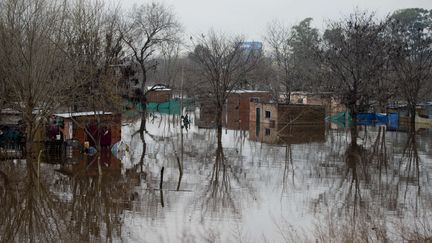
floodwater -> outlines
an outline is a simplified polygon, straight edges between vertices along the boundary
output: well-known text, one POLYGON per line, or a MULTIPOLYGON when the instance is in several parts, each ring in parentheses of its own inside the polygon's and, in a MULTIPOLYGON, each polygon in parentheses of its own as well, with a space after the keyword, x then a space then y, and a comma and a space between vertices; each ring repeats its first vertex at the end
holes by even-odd
POLYGON ((422 129, 413 134, 405 131, 388 131, 383 127, 359 127, 355 129, 333 128, 327 126, 323 129, 306 129, 283 141, 271 139, 274 131, 266 130, 263 135, 254 128, 250 131, 223 130, 222 142, 218 143, 215 130, 196 128, 193 116, 190 130, 180 129, 178 116, 159 115, 150 117, 147 123, 146 153, 141 163, 143 145, 138 135, 132 136, 139 126, 140 121, 131 119, 123 121, 122 140, 129 149, 117 154, 118 160, 109 153, 101 157, 101 167, 94 166, 90 157, 68 165, 42 163, 40 167, 18 160, 0 162, 0 242, 227 242, 389 242, 428 241, 432 235, 432 198, 430 173, 432 169, 432 135, 430 130, 422 129), (180 177, 179 163, 184 169, 180 177), (161 169, 163 168, 163 182, 161 187, 161 169))

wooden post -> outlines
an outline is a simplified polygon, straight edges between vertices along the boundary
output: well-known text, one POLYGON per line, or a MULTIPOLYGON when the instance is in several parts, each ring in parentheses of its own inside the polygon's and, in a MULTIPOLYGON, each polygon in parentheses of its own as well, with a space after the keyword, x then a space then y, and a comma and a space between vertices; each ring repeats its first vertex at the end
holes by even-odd
POLYGON ((161 172, 160 187, 161 192, 163 188, 163 179, 164 167, 162 167, 161 172))
POLYGON ((37 176, 39 179, 40 173, 40 161, 41 155, 43 150, 40 150, 38 155, 37 166, 37 176))
POLYGON ((163 194, 163 179, 164 167, 162 167, 161 172, 160 187, 160 192, 161 202, 161 206, 164 207, 163 194))

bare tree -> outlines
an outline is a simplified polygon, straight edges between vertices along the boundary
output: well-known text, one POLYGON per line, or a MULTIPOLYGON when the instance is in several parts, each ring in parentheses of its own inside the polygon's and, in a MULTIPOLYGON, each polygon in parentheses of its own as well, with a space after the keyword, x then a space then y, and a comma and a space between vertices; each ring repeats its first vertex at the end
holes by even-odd
POLYGON ((5 80, 4 74, 2 73, 0 73, 0 110, 4 109, 3 108, 10 99, 8 93, 9 95, 7 84, 5 80))
POLYGON ((64 91, 70 88, 71 84, 69 71, 67 70, 68 62, 64 57, 60 47, 64 44, 61 40, 61 34, 58 27, 63 18, 64 5, 58 1, 36 0, 32 1, 26 0, 6 0, 0 2, 0 57, 0 71, 3 81, 7 86, 9 95, 8 106, 22 113, 25 126, 26 144, 27 153, 31 154, 35 134, 44 122, 44 118, 62 103, 66 95, 64 91))
POLYGON ((121 91, 119 87, 121 78, 119 67, 123 57, 122 44, 122 37, 117 27, 119 14, 117 9, 112 10, 106 7, 102 1, 97 0, 91 1, 76 0, 67 2, 64 13, 64 19, 61 28, 65 45, 63 49, 64 57, 70 61, 69 69, 72 71, 73 85, 68 91, 67 107, 69 112, 84 111, 93 113, 86 119, 77 119, 72 114, 70 117, 76 126, 81 128, 85 131, 86 139, 98 152, 95 161, 101 174, 101 157, 103 152, 102 139, 104 133, 108 131, 119 122, 117 114, 121 111, 121 91), (106 116, 106 111, 114 113, 110 120, 106 116))
POLYGON ((275 64, 277 76, 279 82, 285 89, 285 95, 286 93, 285 101, 289 103, 293 84, 291 72, 293 70, 292 61, 291 63, 292 49, 290 43, 292 36, 290 32, 290 28, 276 21, 270 24, 269 24, 266 35, 266 41, 269 45, 271 50, 271 57, 275 64))
POLYGON ((279 78, 279 82, 284 88, 286 102, 289 103, 290 101, 291 92, 295 90, 310 90, 320 81, 319 70, 319 62, 317 57, 319 42, 319 34, 317 29, 311 27, 312 18, 306 18, 290 28, 278 22, 274 22, 268 25, 266 40, 270 46, 271 56, 276 68, 277 77, 279 78))
POLYGON ((146 94, 147 77, 149 70, 156 68, 158 64, 155 59, 155 55, 160 49, 161 45, 176 43, 181 27, 176 18, 173 12, 162 4, 153 2, 154 3, 144 4, 133 8, 128 17, 120 27, 124 41, 130 50, 133 60, 137 62, 141 73, 140 88, 141 103, 143 111, 141 117, 141 125, 139 131, 142 140, 144 141, 145 124, 146 114, 145 110, 146 106, 145 94, 146 94))
POLYGON ((272 65, 272 60, 268 57, 263 54, 261 54, 259 59, 257 60, 256 67, 250 72, 246 75, 245 79, 241 82, 240 87, 245 89, 260 90, 265 90, 272 91, 276 98, 278 93, 280 84, 276 78, 274 67, 272 65))
POLYGON ((386 58, 388 47, 387 43, 383 37, 384 30, 386 27, 387 22, 376 22, 374 14, 357 11, 345 19, 339 22, 334 22, 330 24, 324 35, 323 42, 323 69, 328 75, 329 79, 326 87, 337 93, 351 113, 354 121, 358 112, 369 108, 372 101, 373 92, 378 82, 383 76, 388 59, 386 58))
POLYGON ((117 10, 110 11, 101 1, 86 1, 78 0, 68 2, 65 14, 65 20, 62 28, 64 35, 64 39, 67 44, 64 50, 65 56, 70 60, 71 64, 70 68, 73 72, 74 84, 74 90, 70 106, 74 111, 81 110, 113 110, 118 102, 119 92, 117 78, 115 74, 115 65, 120 63, 122 56, 121 35, 117 28, 118 14, 117 10))
POLYGON ((155 71, 154 75, 148 80, 151 82, 156 83, 162 83, 167 85, 170 87, 180 88, 178 82, 177 84, 178 75, 181 70, 180 54, 181 48, 181 44, 179 40, 168 43, 161 43, 160 49, 160 53, 157 61, 159 65, 155 71))
POLYGON ((244 47, 243 40, 239 37, 230 38, 220 34, 210 31, 207 36, 203 35, 196 40, 194 51, 190 55, 191 60, 196 63, 195 72, 199 77, 200 83, 196 85, 197 93, 207 96, 204 98, 213 104, 216 110, 216 121, 218 133, 218 141, 221 142, 222 130, 222 113, 227 97, 231 94, 232 90, 236 88, 245 75, 254 69, 261 53, 244 47))

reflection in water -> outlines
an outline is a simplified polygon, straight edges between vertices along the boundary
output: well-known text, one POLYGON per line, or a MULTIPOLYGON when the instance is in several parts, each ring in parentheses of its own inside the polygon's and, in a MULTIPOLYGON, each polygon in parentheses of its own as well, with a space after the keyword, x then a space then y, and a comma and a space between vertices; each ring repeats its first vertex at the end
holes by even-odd
POLYGON ((130 190, 129 186, 119 178, 100 176, 102 177, 92 178, 87 177, 81 178, 75 178, 72 183, 72 199, 67 206, 68 216, 67 227, 73 234, 74 239, 78 239, 81 241, 90 242, 96 240, 110 241, 121 235, 122 215, 122 211, 130 207, 128 200, 130 190))
POLYGON ((292 185, 295 186, 295 169, 293 163, 292 146, 289 144, 285 146, 285 156, 284 167, 283 180, 282 195, 288 193, 288 188, 287 183, 288 185, 288 180, 290 169, 291 166, 291 171, 292 185))
POLYGON ((348 182, 348 191, 346 197, 346 201, 345 205, 353 208, 353 216, 355 219, 357 207, 360 207, 361 199, 360 180, 362 180, 366 183, 368 183, 368 166, 369 166, 367 158, 367 152, 364 147, 358 144, 358 136, 357 127, 354 126, 350 128, 351 134, 351 142, 347 148, 345 157, 346 165, 346 172, 344 177, 344 181, 348 182))
MULTIPOLYGON (((224 130, 219 141, 215 130, 202 130, 193 126, 187 131, 181 131, 175 116, 160 116, 148 122, 148 131, 145 148, 138 135, 132 141, 129 135, 136 130, 132 125, 129 132, 122 132, 123 139, 130 147, 131 154, 119 161, 108 151, 97 156, 89 156, 72 164, 41 164, 38 178, 37 162, 7 161, 0 164, 0 215, 0 241, 87 242, 111 241, 138 242, 241 242, 282 242, 286 241, 327 242, 398 242, 409 241, 426 242, 431 235, 432 194, 429 177, 431 162, 429 134, 386 131, 386 127, 353 127, 347 130, 324 130, 324 140, 319 129, 319 139, 300 143, 256 143, 252 132, 224 130)), ((291 133, 313 138, 310 130, 297 133, 293 129, 291 133)))
MULTIPOLYGON (((425 200, 430 200, 430 190, 423 190, 426 195, 420 195, 422 184, 429 184, 428 180, 421 182, 421 178, 428 178, 428 170, 421 172, 422 165, 417 148, 417 139, 414 133, 404 134, 394 134, 388 139, 385 127, 379 127, 375 130, 359 127, 350 127, 350 141, 346 147, 344 156, 345 164, 340 166, 344 170, 342 179, 334 178, 340 181, 338 186, 322 193, 319 198, 314 204, 316 210, 327 212, 322 219, 325 223, 316 225, 316 235, 325 239, 331 239, 338 242, 369 241, 398 241, 425 240, 424 233, 431 233, 430 221, 426 221, 420 216, 424 216, 426 212, 431 212, 431 203, 424 204, 425 200), (394 136, 406 137, 400 147, 398 146, 399 138, 394 136), (388 150, 390 140, 392 150, 388 150), (341 228, 342 224, 350 226, 341 228)), ((335 176, 339 174, 337 168, 335 176)))
MULTIPOLYGON (((418 193, 420 194, 421 190, 421 186, 419 182, 420 178, 420 158, 418 152, 416 137, 416 132, 410 131, 405 145, 403 150, 401 159, 400 164, 400 173, 404 181, 406 181, 406 186, 407 188, 409 183, 413 183, 418 186, 418 193)), ((405 197, 406 199, 406 192, 405 197)))
POLYGON ((53 193, 47 186, 46 176, 38 178, 34 166, 30 161, 26 163, 15 165, 10 165, 4 168, 4 175, 9 175, 11 179, 4 186, 6 191, 0 198, 0 205, 2 205, 2 210, 0 210, 0 218, 1 222, 0 229, 0 242, 6 242, 16 241, 21 242, 34 242, 38 241, 49 242, 56 242, 63 238, 64 220, 64 213, 59 201, 61 199, 53 193))
POLYGON ((325 142, 325 124, 315 125, 285 125, 282 130, 278 130, 278 128, 268 123, 259 124, 251 123, 249 126, 249 139, 253 141, 258 141, 263 143, 274 144, 294 144, 317 143, 321 143, 325 142))
POLYGON ((52 242, 67 241, 76 242, 111 241, 121 236, 122 213, 125 209, 130 208, 130 194, 132 185, 129 179, 120 175, 118 164, 113 156, 104 153, 88 158, 78 164, 67 166, 62 165, 59 173, 52 170, 51 165, 41 165, 41 176, 38 178, 38 170, 33 162, 19 162, 15 164, 10 164, 4 168, 5 174, 13 178, 10 183, 6 184, 6 191, 0 199, 1 205, 9 210, 0 210, 0 216, 2 223, 0 227, 0 236, 1 242, 9 242, 13 241, 24 242, 52 242), (98 167, 95 158, 100 158, 103 175, 99 176, 98 167))
POLYGON ((231 210, 234 214, 238 213, 235 202, 232 196, 232 190, 230 178, 229 171, 231 172, 230 165, 228 161, 225 157, 223 151, 222 144, 223 143, 219 142, 216 150, 215 159, 208 186, 208 188, 205 192, 203 203, 203 211, 204 215, 207 211, 223 214, 223 211, 227 210, 231 210))

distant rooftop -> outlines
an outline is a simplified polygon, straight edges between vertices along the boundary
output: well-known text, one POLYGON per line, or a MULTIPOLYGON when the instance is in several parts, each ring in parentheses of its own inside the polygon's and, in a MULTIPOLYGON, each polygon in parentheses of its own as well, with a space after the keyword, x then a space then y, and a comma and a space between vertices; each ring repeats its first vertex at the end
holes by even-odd
POLYGON ((156 91, 170 91, 171 89, 164 85, 154 85, 152 86, 148 86, 147 89, 148 90, 152 89, 156 91))
POLYGON ((243 90, 232 90, 231 93, 266 93, 270 91, 266 91, 250 90, 245 90, 241 89, 243 90))
POLYGON ((96 111, 97 112, 91 111, 87 112, 81 112, 63 113, 58 113, 53 115, 64 118, 69 118, 73 117, 86 116, 103 115, 108 115, 112 114, 112 112, 96 111))

